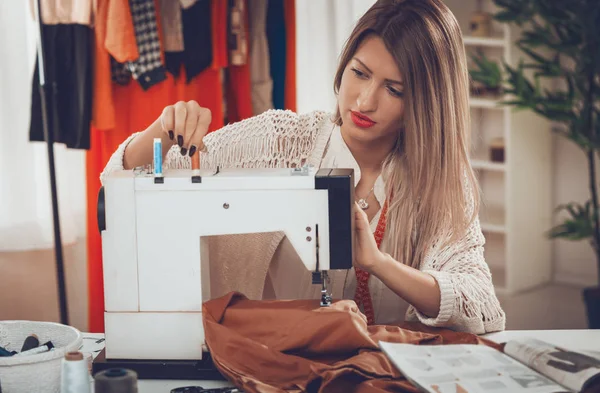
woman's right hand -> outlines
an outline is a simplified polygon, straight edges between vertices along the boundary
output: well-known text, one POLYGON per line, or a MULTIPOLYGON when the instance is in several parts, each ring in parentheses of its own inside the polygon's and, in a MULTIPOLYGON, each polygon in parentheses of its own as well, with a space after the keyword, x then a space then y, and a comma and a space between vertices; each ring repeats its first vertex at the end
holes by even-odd
POLYGON ((163 133, 167 134, 168 138, 176 143, 180 146, 181 153, 184 157, 187 153, 191 158, 198 150, 203 151, 205 148, 203 141, 204 136, 206 135, 212 119, 210 110, 200 106, 196 101, 192 100, 187 102, 180 101, 173 105, 165 107, 160 117, 160 122, 163 133))

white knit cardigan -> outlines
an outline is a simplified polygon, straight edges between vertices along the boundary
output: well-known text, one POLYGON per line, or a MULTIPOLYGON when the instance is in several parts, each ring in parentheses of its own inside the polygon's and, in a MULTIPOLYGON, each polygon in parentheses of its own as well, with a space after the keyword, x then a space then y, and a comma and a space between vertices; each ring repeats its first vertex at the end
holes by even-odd
MULTIPOLYGON (((319 167, 334 126, 329 113, 317 111, 301 115, 290 111, 270 110, 257 116, 229 125, 208 135, 203 139, 208 151, 201 154, 201 167, 206 168, 237 168, 293 167, 307 164, 319 167)), ((489 268, 484 258, 484 237, 481 230, 479 220, 475 220, 463 238, 451 245, 441 248, 433 244, 419 269, 433 276, 438 282, 441 293, 440 311, 434 319, 421 313, 411 305, 404 316, 406 321, 418 321, 429 326, 450 328, 455 330, 481 334, 505 329, 505 314, 500 305, 495 293, 489 268)), ((101 175, 102 182, 111 171, 123 168, 123 157, 126 146, 138 134, 134 134, 122 143, 110 159, 101 175)), ((167 154, 163 168, 191 168, 189 156, 181 156, 178 145, 174 145, 167 154)), ((270 257, 282 237, 261 242, 257 237, 255 244, 263 248, 268 245, 270 257)), ((259 269, 249 269, 246 273, 260 279, 265 277, 265 268, 259 269)), ((244 255, 253 255, 246 242, 244 255)), ((241 280, 235 285, 244 285, 241 280)), ((224 271, 223 276, 232 272, 224 271)), ((237 270, 235 277, 241 276, 237 270)), ((245 277, 244 282, 249 281, 249 277, 245 277)))

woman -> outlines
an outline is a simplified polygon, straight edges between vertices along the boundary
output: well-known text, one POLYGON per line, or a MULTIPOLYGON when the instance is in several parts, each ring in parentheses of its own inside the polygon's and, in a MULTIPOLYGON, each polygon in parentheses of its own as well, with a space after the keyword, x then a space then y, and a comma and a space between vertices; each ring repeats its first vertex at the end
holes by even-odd
MULTIPOLYGON (((484 240, 478 219, 478 187, 468 159, 469 134, 468 73, 460 29, 453 15, 440 0, 379 0, 359 20, 345 46, 333 85, 338 99, 335 114, 316 112, 299 115, 289 111, 269 111, 206 135, 211 119, 210 111, 192 102, 180 102, 166 108, 158 119, 147 129, 128 138, 113 155, 103 175, 115 169, 129 169, 152 162, 152 139, 162 137, 166 168, 190 168, 190 156, 201 154, 202 167, 291 167, 308 164, 320 167, 343 167, 355 169, 357 205, 356 210, 356 252, 353 271, 333 274, 333 296, 355 299, 372 324, 402 320, 418 320, 424 324, 480 334, 505 329, 505 315, 495 295, 490 272, 483 255, 484 240)), ((257 279, 267 278, 258 284, 265 297, 287 298, 315 295, 306 272, 302 274, 291 247, 280 233, 267 240, 268 260, 246 262, 269 270, 257 279)), ((223 247, 231 263, 243 260, 239 247, 223 247)))

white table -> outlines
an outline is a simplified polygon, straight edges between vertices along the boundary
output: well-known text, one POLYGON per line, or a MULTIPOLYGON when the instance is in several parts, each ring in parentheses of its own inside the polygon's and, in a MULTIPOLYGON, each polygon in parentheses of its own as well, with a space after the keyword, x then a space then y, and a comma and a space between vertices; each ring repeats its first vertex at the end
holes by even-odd
MULTIPOLYGON (((481 336, 490 339, 495 342, 501 343, 511 339, 529 336, 542 340, 554 345, 569 349, 600 352, 600 330, 517 330, 513 331, 506 331, 493 333, 481 336)), ((201 381, 167 380, 138 380, 138 389, 139 393, 169 393, 171 389, 183 386, 191 386, 200 385, 206 388, 211 388, 229 386, 233 384, 221 381, 201 381)), ((104 342, 99 343, 95 342, 105 337, 103 334, 89 333, 84 333, 84 345, 82 349, 83 352, 92 352, 95 356, 104 346, 104 342)))

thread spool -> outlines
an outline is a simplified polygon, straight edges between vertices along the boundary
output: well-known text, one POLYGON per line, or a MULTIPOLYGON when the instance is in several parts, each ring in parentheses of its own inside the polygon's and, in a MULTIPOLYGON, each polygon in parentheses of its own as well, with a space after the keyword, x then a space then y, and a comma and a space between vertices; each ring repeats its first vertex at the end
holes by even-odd
POLYGON ((191 158, 192 171, 193 170, 199 170, 200 168, 200 154, 198 153, 199 154, 194 154, 191 158))
POLYGON ((100 372, 95 375, 95 380, 94 385, 95 393, 138 393, 137 384, 137 373, 131 370, 122 368, 112 368, 100 372))
POLYGON ((200 152, 198 152, 191 157, 192 173, 192 183, 201 183, 200 168, 200 152))
POLYGON ((161 138, 154 138, 153 143, 154 148, 153 151, 154 163, 153 161, 154 167, 154 175, 157 176, 161 176, 163 175, 162 166, 162 142, 161 138))
POLYGON ((87 366, 88 372, 90 376, 92 375, 93 361, 93 354, 90 352, 84 352, 82 353, 87 366))
POLYGON ((68 352, 63 359, 62 363, 61 382, 61 393, 91 393, 91 388, 90 377, 87 365, 87 361, 81 352, 68 352))

